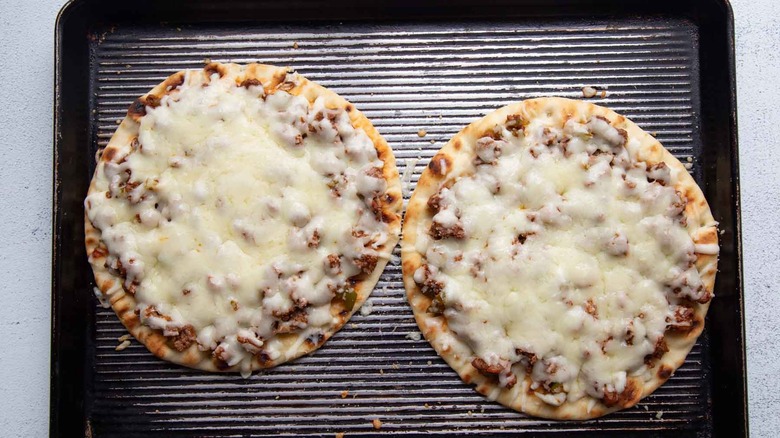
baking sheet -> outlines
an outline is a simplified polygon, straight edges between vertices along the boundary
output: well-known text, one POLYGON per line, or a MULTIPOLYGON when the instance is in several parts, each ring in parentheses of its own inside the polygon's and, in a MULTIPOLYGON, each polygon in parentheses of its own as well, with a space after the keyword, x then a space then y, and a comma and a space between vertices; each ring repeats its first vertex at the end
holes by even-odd
MULTIPOLYGON (((344 20, 212 23, 207 16, 201 20, 163 22, 156 16, 101 21, 111 14, 84 0, 70 6, 96 15, 80 15, 86 28, 83 53, 58 59, 58 130, 54 313, 52 433, 60 436, 79 427, 88 436, 332 436, 338 431, 350 436, 398 434, 484 434, 610 432, 620 434, 709 436, 725 429, 715 427, 714 409, 728 407, 719 384, 726 379, 742 379, 741 397, 744 403, 744 367, 722 372, 725 351, 743 355, 735 167, 729 163, 737 145, 730 137, 712 128, 709 88, 702 66, 713 61, 702 42, 704 18, 682 14, 596 16, 504 17, 470 19, 458 17, 398 20, 379 14, 376 19, 354 18, 344 9, 344 20), (710 200, 716 217, 725 231, 718 287, 704 334, 675 376, 636 407, 587 422, 558 422, 521 415, 483 398, 457 376, 420 336, 403 292, 399 257, 391 260, 370 298, 371 312, 360 312, 316 353, 245 379, 237 375, 209 374, 161 362, 135 341, 125 351, 114 351, 125 329, 110 309, 104 309, 92 298, 90 273, 79 237, 80 204, 93 169, 95 149, 105 146, 130 103, 172 73, 185 68, 200 68, 207 59, 224 62, 257 62, 292 66, 300 73, 349 99, 372 121, 394 150, 400 173, 413 166, 405 200, 431 156, 462 127, 498 107, 527 98, 551 95, 582 99, 582 86, 593 86, 607 94, 590 100, 627 116, 656 137, 688 166, 710 200), (737 293, 737 323, 726 327, 735 337, 722 338, 719 314, 737 293), (66 78, 81 56, 84 93, 66 92, 66 78), (66 103, 82 100, 81 134, 67 120, 66 103), (65 332, 63 325, 81 315, 80 333, 65 332), (723 177, 730 181, 724 203, 723 177), (382 429, 374 430, 371 421, 381 419, 382 429), (59 370, 80 377, 65 380, 59 370)), ((738 433, 745 424, 744 404, 728 430, 738 433)), ((739 407, 739 397, 729 402, 739 407)))

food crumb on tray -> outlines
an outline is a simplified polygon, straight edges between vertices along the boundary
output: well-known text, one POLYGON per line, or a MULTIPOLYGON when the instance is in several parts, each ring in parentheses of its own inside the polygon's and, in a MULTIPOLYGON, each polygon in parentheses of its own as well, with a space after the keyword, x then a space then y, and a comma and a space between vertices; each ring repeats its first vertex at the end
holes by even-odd
POLYGON ((348 390, 343 390, 345 391, 342 391, 340 395, 342 399, 346 398, 348 396, 349 392, 348 390))
POLYGON ((419 132, 417 133, 420 138, 424 137, 428 134, 427 133, 426 131, 421 129, 421 130, 417 131, 419 132))
POLYGON ((369 298, 363 305, 360 310, 360 314, 363 316, 369 316, 373 311, 373 301, 369 298))
POLYGON ((376 418, 372 420, 372 424, 374 429, 378 430, 381 428, 382 424, 382 422, 377 418, 376 418))
POLYGON ((121 351, 127 348, 131 343, 129 340, 124 340, 123 342, 115 347, 115 351, 121 351))
POLYGON ((421 333, 417 331, 412 331, 408 333, 407 333, 405 337, 408 339, 415 341, 417 341, 421 340, 421 333))
POLYGON ((583 97, 587 98, 591 98, 595 96, 597 94, 597 90, 591 86, 587 86, 582 88, 582 91, 583 97))

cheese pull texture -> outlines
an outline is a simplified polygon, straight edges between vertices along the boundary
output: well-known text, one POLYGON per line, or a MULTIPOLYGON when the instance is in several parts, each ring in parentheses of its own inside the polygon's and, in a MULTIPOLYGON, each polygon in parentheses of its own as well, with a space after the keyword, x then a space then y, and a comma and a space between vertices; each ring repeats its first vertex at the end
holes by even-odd
MULTIPOLYGON (((377 250, 388 238, 388 228, 371 210, 371 197, 384 193, 383 165, 368 134, 353 127, 346 111, 327 108, 323 97, 310 104, 306 98, 279 91, 266 96, 262 86, 239 86, 232 80, 222 80, 214 73, 207 85, 191 84, 188 75, 178 89, 162 98, 158 107, 146 107, 146 115, 140 119, 138 140, 116 160, 102 162, 96 179, 97 189, 86 200, 88 219, 99 229, 108 253, 108 267, 124 277, 124 288, 135 294, 141 322, 175 336, 191 325, 197 346, 231 365, 246 363, 260 351, 270 360, 284 355, 277 335, 292 333, 315 337, 336 323, 330 310, 331 300, 347 287, 347 278, 373 268, 378 257, 388 258, 390 249, 377 250)), ((286 81, 295 83, 296 75, 289 75, 286 81)))
POLYGON ((441 187, 428 205, 435 210, 430 229, 418 228, 415 249, 426 257, 413 277, 423 292, 440 300, 449 329, 469 346, 474 354, 474 367, 484 373, 497 375, 502 386, 511 387, 517 376, 529 376, 537 398, 554 407, 587 395, 598 399, 623 392, 628 377, 641 374, 648 366, 648 360, 663 344, 664 333, 675 320, 677 306, 690 301, 706 302, 712 296, 704 287, 695 266, 696 254, 717 254, 717 245, 695 245, 684 223, 685 200, 674 190, 675 174, 663 164, 650 166, 632 157, 633 140, 596 115, 588 120, 570 120, 561 128, 540 117, 530 121, 521 132, 497 128, 498 140, 487 136, 475 141, 474 171, 441 187))

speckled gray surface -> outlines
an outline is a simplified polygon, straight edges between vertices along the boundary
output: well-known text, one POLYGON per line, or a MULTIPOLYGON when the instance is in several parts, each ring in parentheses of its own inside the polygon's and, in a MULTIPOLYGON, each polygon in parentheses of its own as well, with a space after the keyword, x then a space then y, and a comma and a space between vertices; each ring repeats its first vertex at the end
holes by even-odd
POLYGON ((776 0, 733 0, 736 24, 738 111, 742 213, 743 247, 748 367, 748 388, 751 435, 764 437, 775 436, 780 429, 780 329, 780 232, 777 215, 780 210, 780 154, 780 112, 777 107, 780 97, 780 3, 776 0))
MULTIPOLYGON (((38 437, 47 435, 48 424, 51 203, 53 36, 54 20, 64 0, 0 0, 0 57, 7 63, 0 71, 0 167, 0 395, 0 430, 3 436, 38 437)), ((780 429, 780 283, 780 232, 776 215, 780 208, 780 113, 775 108, 780 99, 780 3, 776 0, 732 0, 736 21, 740 164, 742 199, 750 423, 753 437, 770 437, 780 429)))

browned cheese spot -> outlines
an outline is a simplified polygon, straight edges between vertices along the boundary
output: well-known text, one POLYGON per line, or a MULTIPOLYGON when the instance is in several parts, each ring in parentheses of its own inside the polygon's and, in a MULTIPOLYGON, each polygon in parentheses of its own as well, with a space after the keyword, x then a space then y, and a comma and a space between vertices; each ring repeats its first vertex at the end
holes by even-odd
POLYGON ((445 175, 452 167, 452 159, 446 155, 442 154, 436 154, 431 160, 428 166, 431 171, 436 175, 445 175))
POLYGON ((462 142, 458 139, 457 139, 453 141, 453 146, 455 150, 460 150, 462 146, 462 142))

